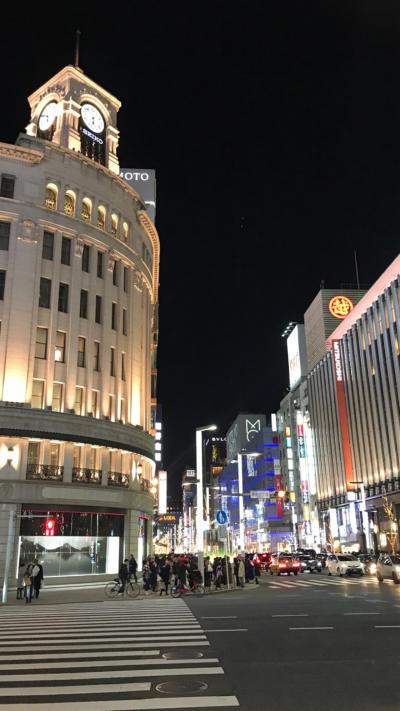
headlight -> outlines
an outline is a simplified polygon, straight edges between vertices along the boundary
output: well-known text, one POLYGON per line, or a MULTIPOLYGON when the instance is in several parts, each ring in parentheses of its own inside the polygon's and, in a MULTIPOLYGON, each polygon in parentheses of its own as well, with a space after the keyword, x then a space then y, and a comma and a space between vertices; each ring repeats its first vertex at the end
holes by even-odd
POLYGON ((377 567, 376 563, 371 563, 369 569, 371 573, 376 573, 377 569, 377 567))
POLYGON ((400 573, 400 566, 395 566, 396 572, 399 573, 400 573))

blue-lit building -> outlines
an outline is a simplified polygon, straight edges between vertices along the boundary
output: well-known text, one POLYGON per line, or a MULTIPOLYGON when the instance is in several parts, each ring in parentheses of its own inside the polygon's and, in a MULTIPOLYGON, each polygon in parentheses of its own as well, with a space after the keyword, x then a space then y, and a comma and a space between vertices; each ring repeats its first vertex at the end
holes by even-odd
POLYGON ((276 495, 281 488, 279 443, 277 435, 273 433, 271 427, 265 426, 265 416, 242 415, 238 416, 227 434, 228 464, 219 475, 218 480, 219 487, 215 494, 219 500, 219 507, 228 513, 230 530, 231 547, 234 552, 243 548, 247 551, 274 550, 290 549, 292 542, 292 528, 290 518, 290 511, 286 511, 281 498, 276 495), (239 496, 242 488, 244 496, 239 496))

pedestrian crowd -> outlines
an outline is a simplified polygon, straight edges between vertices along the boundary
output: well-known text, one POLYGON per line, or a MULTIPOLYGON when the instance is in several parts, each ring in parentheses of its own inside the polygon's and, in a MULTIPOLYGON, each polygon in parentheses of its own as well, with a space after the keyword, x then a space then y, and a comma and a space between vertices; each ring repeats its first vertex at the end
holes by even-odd
POLYGON ((35 599, 39 598, 40 590, 43 584, 44 577, 43 572, 43 567, 36 557, 33 561, 28 563, 20 562, 19 567, 17 581, 17 600, 21 600, 25 599, 26 604, 31 603, 33 598, 35 599))

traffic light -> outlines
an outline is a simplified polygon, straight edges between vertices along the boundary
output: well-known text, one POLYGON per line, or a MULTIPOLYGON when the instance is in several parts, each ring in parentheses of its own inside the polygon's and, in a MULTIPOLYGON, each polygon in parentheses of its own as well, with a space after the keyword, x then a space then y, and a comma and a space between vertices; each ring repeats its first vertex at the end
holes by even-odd
POLYGON ((52 536, 54 535, 55 527, 55 519, 51 518, 50 518, 46 520, 45 527, 45 535, 48 536, 52 536))

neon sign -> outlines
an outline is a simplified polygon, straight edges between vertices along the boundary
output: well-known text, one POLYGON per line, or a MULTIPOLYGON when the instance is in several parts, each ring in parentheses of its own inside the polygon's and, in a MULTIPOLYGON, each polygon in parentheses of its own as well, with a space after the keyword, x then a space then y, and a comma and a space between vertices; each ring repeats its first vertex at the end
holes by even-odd
POLYGON ((330 300, 328 308, 332 316, 339 319, 344 319, 350 312, 353 308, 353 304, 349 297, 343 296, 335 296, 330 300))

